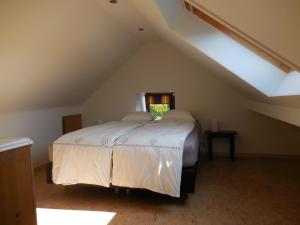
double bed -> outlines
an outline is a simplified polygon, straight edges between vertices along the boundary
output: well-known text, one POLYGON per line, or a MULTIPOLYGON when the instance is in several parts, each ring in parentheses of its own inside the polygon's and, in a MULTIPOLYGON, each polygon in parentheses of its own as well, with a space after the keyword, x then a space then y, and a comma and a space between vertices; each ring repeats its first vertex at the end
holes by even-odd
POLYGON ((50 161, 52 161, 53 168, 49 167, 49 176, 52 170, 52 179, 55 184, 69 185, 74 184, 88 184, 109 187, 141 188, 150 190, 175 197, 179 197, 183 193, 190 193, 194 191, 195 178, 198 159, 200 136, 200 127, 196 121, 186 112, 173 111, 168 113, 164 119, 160 121, 153 121, 149 113, 140 113, 130 114, 120 121, 109 122, 72 132, 61 137, 53 143, 53 155, 52 148, 49 148, 50 161))

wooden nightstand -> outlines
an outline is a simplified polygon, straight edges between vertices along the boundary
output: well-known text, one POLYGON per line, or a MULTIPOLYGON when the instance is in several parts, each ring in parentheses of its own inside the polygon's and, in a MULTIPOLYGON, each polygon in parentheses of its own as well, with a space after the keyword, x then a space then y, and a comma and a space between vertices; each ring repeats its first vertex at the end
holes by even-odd
POLYGON ((225 138, 229 139, 230 145, 230 157, 233 162, 235 159, 235 135, 238 133, 235 131, 219 131, 215 132, 211 131, 207 131, 205 132, 208 138, 208 147, 209 159, 211 159, 213 158, 212 147, 212 140, 215 138, 225 138))

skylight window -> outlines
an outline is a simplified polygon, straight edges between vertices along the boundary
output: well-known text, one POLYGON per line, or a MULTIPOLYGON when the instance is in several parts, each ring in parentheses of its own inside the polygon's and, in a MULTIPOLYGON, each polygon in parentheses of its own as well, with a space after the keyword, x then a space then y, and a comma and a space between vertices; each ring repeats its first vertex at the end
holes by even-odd
POLYGON ((216 19, 211 16, 199 7, 197 7, 189 2, 190 1, 184 1, 184 4, 185 8, 196 16, 203 20, 220 31, 224 33, 241 44, 248 48, 268 61, 286 73, 292 72, 292 68, 280 59, 279 60, 280 56, 276 57, 275 58, 276 53, 272 52, 273 53, 269 53, 271 50, 266 51, 260 44, 253 40, 251 41, 242 35, 220 22, 216 19))

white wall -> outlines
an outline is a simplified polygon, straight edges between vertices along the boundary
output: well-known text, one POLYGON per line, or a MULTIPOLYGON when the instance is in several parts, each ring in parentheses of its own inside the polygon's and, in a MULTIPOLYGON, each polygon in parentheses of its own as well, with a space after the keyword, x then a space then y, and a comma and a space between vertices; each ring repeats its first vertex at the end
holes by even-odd
MULTIPOLYGON (((246 99, 235 90, 228 86, 222 81, 218 79, 172 47, 162 42, 158 42, 145 45, 141 48, 118 70, 83 104, 82 109, 84 124, 89 126, 99 119, 108 120, 114 120, 119 119, 128 112, 135 111, 136 103, 136 93, 143 92, 152 92, 175 91, 176 95, 176 108, 188 109, 201 123, 204 129, 208 128, 210 119, 215 118, 219 120, 222 129, 230 129, 237 130, 239 133, 237 140, 237 151, 241 153, 270 154, 300 154, 300 129, 295 127, 261 115, 251 112, 244 106, 246 99)), ((219 143, 217 147, 225 152, 224 143, 219 143)))
POLYGON ((32 153, 33 162, 34 166, 38 166, 43 164, 48 161, 48 156, 47 145, 52 142, 57 138, 62 135, 62 116, 65 115, 76 114, 80 112, 80 107, 65 107, 63 108, 54 108, 48 109, 17 112, 10 113, 0 114, 0 136, 7 137, 30 137, 34 141, 32 153))

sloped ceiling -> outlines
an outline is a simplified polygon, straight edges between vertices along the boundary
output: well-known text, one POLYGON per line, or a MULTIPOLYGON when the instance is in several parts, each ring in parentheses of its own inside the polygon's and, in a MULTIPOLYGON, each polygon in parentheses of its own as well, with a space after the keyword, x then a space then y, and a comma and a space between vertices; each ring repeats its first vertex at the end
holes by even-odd
MULTIPOLYGON (((163 40, 167 41, 187 55, 193 60, 197 62, 212 73, 212 74, 220 77, 225 82, 233 86, 240 91, 253 99, 260 99, 262 98, 267 101, 267 98, 263 94, 256 91, 255 89, 236 77, 222 66, 218 64, 212 59, 192 46, 185 40, 173 30, 169 27, 166 21, 162 15, 155 0, 148 1, 144 0, 143 1, 137 0, 131 0, 135 6, 140 12, 150 23, 163 40)), ((165 0, 172 5, 172 0, 165 0)), ((176 18, 173 19, 176 20, 176 18)))
MULTIPOLYGON (((167 41, 187 55, 193 60, 197 62, 209 71, 214 75, 217 76, 225 82, 232 86, 238 90, 246 96, 254 100, 258 100, 266 102, 271 101, 267 97, 257 90, 243 81, 219 64, 200 51, 196 48, 191 45, 181 36, 169 27, 159 8, 156 0, 150 1, 146 1, 132 0, 137 8, 148 20, 154 27, 163 40, 167 41)), ((183 13, 183 3, 176 0, 167 0, 166 2, 160 1, 166 7, 171 7, 176 2, 180 2, 177 4, 182 4, 182 8, 181 13, 183 13)), ((174 5, 174 14, 176 14, 175 11, 178 7, 174 5)), ((169 15, 171 19, 172 21, 172 15, 169 15)), ((174 22, 177 18, 173 18, 174 22)))
MULTIPOLYGON (((175 46, 180 49, 192 58, 200 62, 205 67, 213 73, 219 76, 245 94, 248 99, 254 99, 257 101, 246 101, 252 104, 245 104, 249 109, 264 115, 295 125, 299 125, 299 112, 300 102, 300 96, 295 95, 299 90, 299 82, 293 82, 299 80, 299 73, 297 72, 290 74, 282 74, 283 81, 280 87, 284 88, 287 95, 278 97, 268 97, 264 94, 262 94, 256 89, 252 88, 248 83, 238 79, 237 74, 231 73, 218 63, 214 56, 209 60, 209 52, 206 50, 206 55, 202 54, 203 50, 200 45, 201 39, 209 38, 203 45, 205 50, 209 47, 204 44, 210 44, 209 41, 215 37, 204 32, 210 30, 206 27, 203 32, 199 31, 201 24, 202 26, 204 21, 194 22, 194 18, 187 16, 183 9, 182 1, 178 0, 167 1, 163 0, 147 1, 148 5, 144 2, 133 0, 139 8, 155 26, 162 38, 170 42, 175 46), (181 29, 178 29, 178 24, 182 24, 182 20, 184 24, 181 29), (282 106, 275 106, 277 105, 284 105, 282 106)), ((288 46, 291 51, 300 47, 298 43, 289 42, 281 43, 284 40, 277 40, 279 46, 280 44, 288 46)), ((286 30, 286 40, 293 35, 298 35, 293 31, 293 26, 286 30)), ((224 51, 227 46, 220 45, 211 51, 224 51)), ((269 85, 273 78, 270 74, 260 74, 263 75, 268 75, 271 80, 266 79, 263 85, 269 85)), ((270 30, 277 30, 276 25, 268 28, 270 30)), ((270 16, 276 17, 278 14, 267 13, 270 16)), ((249 78, 252 79, 256 74, 251 73, 249 78)), ((263 8, 272 12, 271 4, 269 9, 263 8)), ((256 21, 256 26, 259 26, 259 21, 256 21)), ((223 54, 230 58, 230 54, 223 54)), ((238 57, 236 63, 240 63, 238 57)), ((228 1, 236 1, 234 0, 225 0, 228 1)), ((293 25, 292 21, 288 21, 293 25)), ((271 35, 268 39, 272 39, 271 35)), ((270 22, 269 26, 273 25, 270 22)))
POLYGON ((108 1, 98 0, 62 0, 58 1, 48 0, 28 0, 24 1, 14 0, 2 0, 0 4, 0 106, 0 112, 72 105, 77 105, 81 103, 134 51, 145 42, 158 38, 140 14, 136 12, 134 8, 122 1, 117 4, 112 4, 108 1), (142 33, 136 30, 140 27, 148 27, 142 33))
MULTIPOLYGON (((183 2, 179 0, 160 0, 146 1, 132 0, 135 5, 150 22, 161 36, 165 40, 173 44, 177 48, 188 55, 193 59, 201 64, 209 70, 213 74, 219 77, 243 93, 247 98, 258 101, 295 107, 300 107, 300 96, 267 97, 236 76, 219 64, 202 53, 196 48, 191 46, 185 38, 172 29, 164 18, 167 17, 169 21, 178 20, 175 15, 184 14, 183 7, 183 2), (162 11, 166 11, 167 15, 162 15, 162 11), (181 7, 181 12, 175 11, 181 7), (173 9, 174 15, 171 14, 173 9), (178 7, 180 3, 182 6, 178 7)), ((290 45, 290 50, 299 48, 299 45, 291 42, 285 44, 290 45), (298 47, 294 47, 295 44, 298 47)), ((270 16, 276 17, 279 15, 272 14, 272 8, 270 4, 268 9, 265 7, 264 9, 269 11, 270 16)), ((294 34, 293 27, 290 27, 285 35, 289 36, 294 34)), ((276 25, 269 29, 277 30, 276 25)), ((286 18, 282 17, 280 18, 283 20, 286 18)), ((268 39, 272 39, 271 35, 268 39)), ((279 42, 283 40, 276 40, 279 42)), ((283 1, 281 4, 285 4, 283 1)), ((259 24, 255 25, 259 27, 259 24)))
MULTIPOLYGON (((95 89, 101 85, 110 74, 139 47, 146 42, 161 38, 170 43, 199 63, 213 74, 219 77, 251 99, 260 101, 300 107, 299 96, 269 98, 265 96, 189 44, 179 35, 168 27, 158 8, 155 0, 119 0, 118 4, 112 4, 107 0, 28 0, 24 1, 14 0, 1 0, 0 6, 0 112, 73 105, 81 104, 95 89), (140 32, 136 30, 141 27, 146 30, 140 32)), ((298 63, 298 46, 293 48, 295 52, 282 52, 286 57, 298 63)), ((294 39, 288 43, 293 47, 294 39)), ((284 31, 289 32, 293 27, 284 31)), ((199 3, 208 2, 199 0, 199 3)), ((280 38, 271 40, 280 41, 280 38)), ((285 48, 275 50, 281 51, 285 48)), ((164 0, 170 2, 174 0, 164 0)))

